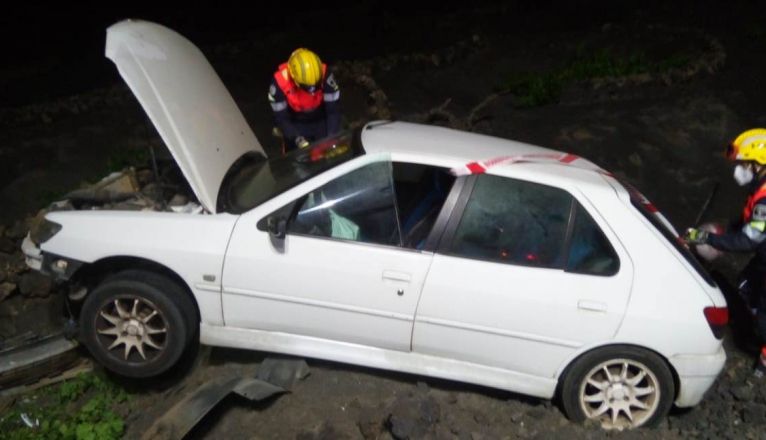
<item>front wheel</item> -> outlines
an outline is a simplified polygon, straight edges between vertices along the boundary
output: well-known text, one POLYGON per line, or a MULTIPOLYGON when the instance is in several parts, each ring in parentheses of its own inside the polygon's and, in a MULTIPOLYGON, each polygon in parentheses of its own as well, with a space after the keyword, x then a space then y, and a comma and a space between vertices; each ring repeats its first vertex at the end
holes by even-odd
POLYGON ((636 347, 620 346, 603 348, 586 354, 575 361, 565 375, 560 397, 566 414, 574 421, 582 421, 589 419, 598 421, 604 429, 619 430, 636 428, 642 426, 654 426, 665 417, 671 406, 675 395, 675 387, 672 375, 665 362, 654 353, 636 347))
POLYGON ((140 378, 158 375, 168 370, 178 361, 187 346, 192 329, 188 328, 189 317, 183 316, 193 310, 190 300, 178 285, 162 276, 148 272, 130 271, 105 280, 86 298, 80 315, 81 339, 95 358, 108 369, 123 376, 140 378))

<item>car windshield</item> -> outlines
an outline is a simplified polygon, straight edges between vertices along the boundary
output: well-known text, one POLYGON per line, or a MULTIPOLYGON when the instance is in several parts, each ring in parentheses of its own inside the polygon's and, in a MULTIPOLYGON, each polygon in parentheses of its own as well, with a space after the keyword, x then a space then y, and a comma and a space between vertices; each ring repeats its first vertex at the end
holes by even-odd
POLYGON ((286 154, 264 160, 262 156, 245 156, 235 163, 225 178, 218 198, 220 210, 236 214, 242 213, 307 180, 325 171, 364 153, 359 138, 359 131, 343 133, 317 141, 306 148, 292 151, 286 154))

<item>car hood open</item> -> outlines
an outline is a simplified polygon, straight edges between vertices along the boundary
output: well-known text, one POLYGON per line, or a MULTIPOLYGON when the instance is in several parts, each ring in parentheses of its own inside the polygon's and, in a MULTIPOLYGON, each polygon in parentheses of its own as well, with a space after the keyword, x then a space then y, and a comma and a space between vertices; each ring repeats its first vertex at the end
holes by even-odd
POLYGON ((154 23, 137 20, 124 20, 107 28, 106 56, 115 63, 121 75, 141 104, 174 157, 203 207, 211 213, 216 213, 216 199, 225 174, 236 160, 249 151, 265 153, 232 97, 202 52, 188 40, 174 31, 154 23))

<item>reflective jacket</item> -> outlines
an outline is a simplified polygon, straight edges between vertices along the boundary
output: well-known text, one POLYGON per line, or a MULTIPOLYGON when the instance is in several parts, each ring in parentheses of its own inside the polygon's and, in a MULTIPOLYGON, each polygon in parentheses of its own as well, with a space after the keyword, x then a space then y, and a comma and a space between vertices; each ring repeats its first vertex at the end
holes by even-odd
MULTIPOLYGON (((315 92, 311 93, 298 86, 292 79, 289 74, 287 63, 282 63, 274 74, 274 78, 277 85, 284 94, 288 105, 294 112, 310 112, 317 109, 322 103, 323 99, 323 90, 321 81, 315 92)), ((326 75, 327 66, 323 62, 322 67, 322 81, 326 75)))

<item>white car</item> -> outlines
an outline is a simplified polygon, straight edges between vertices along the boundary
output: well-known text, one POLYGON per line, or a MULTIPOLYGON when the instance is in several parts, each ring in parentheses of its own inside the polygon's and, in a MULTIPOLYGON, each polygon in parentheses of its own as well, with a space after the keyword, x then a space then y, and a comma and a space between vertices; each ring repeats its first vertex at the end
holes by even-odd
POLYGON ((154 376, 171 368, 198 333, 202 344, 279 352, 469 382, 545 398, 559 397, 565 412, 574 420, 597 419, 607 428, 627 428, 658 423, 673 403, 684 408, 698 404, 725 364, 721 333, 728 316, 724 297, 665 220, 643 196, 585 159, 532 145, 448 129, 398 122, 372 122, 357 131, 318 142, 306 149, 269 159, 214 70, 196 47, 175 32, 147 21, 123 21, 108 28, 106 52, 143 106, 169 148, 204 210, 200 213, 93 211, 50 212, 41 230, 23 242, 28 264, 86 291, 79 316, 80 337, 96 359, 118 374, 135 377, 154 376))

